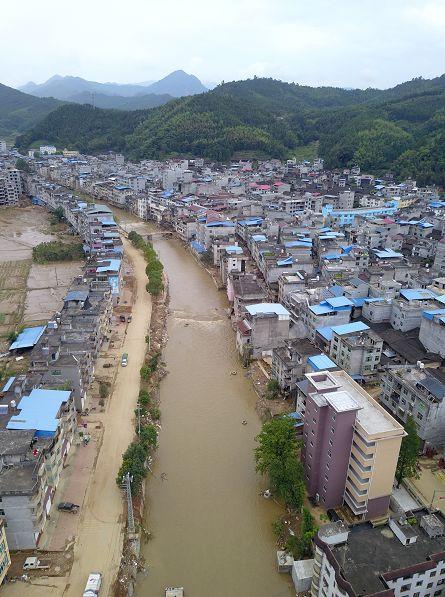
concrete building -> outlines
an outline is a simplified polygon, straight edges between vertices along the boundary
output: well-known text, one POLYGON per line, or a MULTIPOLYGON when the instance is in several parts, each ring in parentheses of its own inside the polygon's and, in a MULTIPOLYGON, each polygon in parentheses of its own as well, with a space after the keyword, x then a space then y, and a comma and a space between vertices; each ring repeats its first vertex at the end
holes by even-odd
POLYGON ((5 525, 4 521, 0 517, 0 585, 2 584, 5 577, 11 564, 11 560, 6 535, 5 529, 5 525))
POLYGON ((351 300, 344 296, 327 298, 319 303, 307 306, 302 313, 302 320, 308 329, 310 338, 314 339, 317 328, 331 327, 337 325, 341 325, 349 323, 351 315, 352 308, 354 304, 351 300))
POLYGON ((365 377, 373 374, 379 366, 383 344, 383 340, 365 324, 359 321, 339 326, 332 327, 332 336, 329 355, 339 366, 350 375, 354 377, 365 377))
POLYGON ((19 199, 23 192, 23 188, 20 171, 14 168, 7 168, 6 170, 0 171, 0 205, 15 205, 18 203, 19 199))
POLYGON ((52 155, 56 153, 57 152, 57 148, 55 146, 49 145, 39 146, 39 153, 42 155, 52 155))
POLYGON ((314 539, 314 570, 310 592, 311 597, 356 597, 368 595, 383 597, 438 597, 444 595, 445 579, 445 556, 443 532, 445 521, 440 514, 430 515, 425 511, 420 511, 411 517, 409 525, 404 519, 400 522, 391 520, 389 525, 376 527, 366 524, 354 528, 352 532, 340 522, 326 525, 321 527, 314 539), (438 529, 439 535, 431 531, 431 526, 438 529), (410 539, 409 544, 404 541, 405 533, 410 539), (430 522, 431 515, 435 520, 430 522))
POLYGON ((445 358, 445 308, 439 309, 426 310, 422 312, 419 334, 419 339, 427 351, 435 354, 439 354, 442 358, 445 358))
MULTIPOLYGON (((13 549, 31 549, 36 547, 46 522, 55 490, 58 484, 62 467, 72 444, 76 427, 75 413, 73 400, 69 391, 33 389, 29 395, 22 396, 17 405, 7 401, 3 408, 10 417, 5 429, 0 431, 0 448, 3 461, 8 463, 0 472, 0 494, 3 513, 7 525, 6 532, 9 546, 13 549)), ((16 399, 20 395, 14 390, 21 389, 15 381, 12 394, 16 399)))
POLYGON ((227 293, 229 301, 233 302, 233 317, 236 320, 246 317, 246 306, 256 304, 261 302, 265 302, 267 298, 267 292, 263 287, 255 274, 240 274, 232 272, 227 280, 227 293))
POLYGON ((381 385, 382 391, 380 399, 381 403, 399 420, 406 424, 408 414, 412 416, 417 426, 419 436, 425 446, 442 447, 445 443, 445 384, 438 378, 435 369, 426 369, 420 361, 417 366, 413 365, 405 365, 387 366, 381 378, 381 385))
POLYGON ((303 376, 306 371, 308 357, 317 353, 316 347, 308 339, 299 339, 286 342, 285 345, 274 349, 272 356, 272 377, 278 381, 281 391, 293 394, 297 387, 297 383, 303 376))
POLYGON ((278 303, 261 303, 246 306, 246 318, 237 323, 237 333, 236 340, 238 351, 243 357, 260 358, 266 353, 272 354, 272 350, 283 344, 289 337, 290 314, 287 309, 278 303))
POLYGON ((435 294, 429 290, 425 289, 404 289, 400 291, 400 298, 393 300, 391 316, 390 322, 393 328, 405 332, 409 331, 420 326, 423 310, 428 306, 429 302, 437 298, 435 294))
POLYGON ((371 519, 385 515, 388 510, 401 441, 405 433, 403 427, 396 421, 359 385, 343 371, 323 371, 306 375, 308 385, 304 419, 304 431, 302 455, 308 493, 328 509, 347 505, 354 516, 364 519, 371 519))

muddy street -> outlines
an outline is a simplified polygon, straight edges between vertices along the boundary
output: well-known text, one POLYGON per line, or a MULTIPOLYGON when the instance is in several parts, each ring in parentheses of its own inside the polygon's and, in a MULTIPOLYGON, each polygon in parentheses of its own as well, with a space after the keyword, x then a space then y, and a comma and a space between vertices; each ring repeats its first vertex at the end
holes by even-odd
POLYGON ((290 576, 276 573, 275 558, 275 542, 270 523, 279 516, 279 508, 259 495, 264 486, 254 470, 254 438, 261 426, 255 410, 256 396, 236 355, 234 337, 226 311, 228 305, 223 292, 218 292, 210 278, 178 241, 163 239, 154 241, 170 281, 170 315, 168 321, 168 343, 163 356, 169 373, 161 385, 162 430, 153 475, 148 478, 147 488, 146 525, 153 538, 142 549, 147 565, 147 574, 140 577, 136 593, 139 597, 162 594, 165 586, 184 586, 186 594, 196 597, 224 597, 239 595, 262 597, 276 597, 290 595, 290 576))

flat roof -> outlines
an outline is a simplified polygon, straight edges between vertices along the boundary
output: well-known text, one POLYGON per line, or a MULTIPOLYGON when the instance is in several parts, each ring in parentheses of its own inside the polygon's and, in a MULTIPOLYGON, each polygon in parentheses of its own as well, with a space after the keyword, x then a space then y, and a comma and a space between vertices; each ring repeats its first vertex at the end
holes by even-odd
POLYGON ((46 325, 42 326, 26 328, 20 333, 15 341, 11 345, 9 349, 10 350, 29 348, 33 347, 37 342, 44 332, 46 328, 46 325))
POLYGON ((427 289, 418 288, 416 289, 404 289, 400 290, 400 295, 409 300, 429 300, 437 298, 436 294, 427 289))
POLYGON ((314 370, 325 370, 337 367, 337 364, 330 359, 327 355, 323 354, 315 355, 308 357, 307 363, 311 365, 314 370))
POLYGON ((444 551, 444 537, 430 538, 419 525, 421 513, 416 514, 417 523, 410 527, 417 533, 417 541, 409 546, 403 545, 395 536, 388 525, 373 528, 371 524, 357 525, 350 531, 347 542, 341 545, 331 546, 331 550, 335 558, 340 565, 344 578, 350 583, 356 595, 368 595, 388 590, 388 588, 381 575, 408 568, 429 561, 429 556, 444 551))
POLYGON ((279 303, 260 303, 246 306, 246 309, 250 315, 263 314, 270 314, 270 313, 278 315, 290 316, 289 312, 284 306, 279 303))
POLYGON ((337 391, 329 392, 323 395, 326 401, 338 412, 344 412, 352 410, 358 410, 362 408, 358 402, 354 400, 354 399, 349 392, 341 390, 337 391))
POLYGON ((361 427, 370 435, 391 433, 398 432, 397 435, 404 435, 404 428, 381 406, 357 383, 344 371, 332 371, 328 373, 335 379, 342 390, 348 392, 358 404, 361 408, 357 415, 357 420, 361 427))
POLYGON ((6 427, 8 429, 16 429, 23 430, 36 429, 36 435, 43 434, 53 434, 57 429, 59 423, 57 418, 61 405, 69 400, 71 392, 58 390, 38 389, 34 388, 28 396, 23 396, 18 406, 20 413, 12 417, 6 427))
POLYGON ((332 327, 332 331, 338 335, 343 335, 356 332, 360 332, 365 331, 370 329, 368 325, 367 325, 361 321, 353 322, 347 324, 335 326, 332 327))

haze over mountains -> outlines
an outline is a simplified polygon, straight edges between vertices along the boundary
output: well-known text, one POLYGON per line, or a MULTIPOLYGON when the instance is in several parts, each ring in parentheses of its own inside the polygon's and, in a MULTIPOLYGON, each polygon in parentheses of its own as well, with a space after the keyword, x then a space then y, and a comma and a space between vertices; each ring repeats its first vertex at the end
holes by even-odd
POLYGON ((169 96, 167 100, 176 97, 188 96, 207 91, 207 89, 196 76, 188 74, 180 69, 171 73, 159 81, 134 84, 102 83, 87 80, 80 77, 55 75, 45 82, 40 84, 30 82, 18 89, 24 92, 39 97, 52 97, 57 99, 79 103, 84 103, 87 94, 91 95, 87 103, 92 103, 92 95, 100 96, 104 107, 127 109, 135 109, 151 107, 149 99, 138 102, 134 101, 131 108, 121 106, 126 104, 119 99, 114 102, 110 99, 106 106, 102 96, 107 96, 121 98, 130 98, 153 95, 169 96))

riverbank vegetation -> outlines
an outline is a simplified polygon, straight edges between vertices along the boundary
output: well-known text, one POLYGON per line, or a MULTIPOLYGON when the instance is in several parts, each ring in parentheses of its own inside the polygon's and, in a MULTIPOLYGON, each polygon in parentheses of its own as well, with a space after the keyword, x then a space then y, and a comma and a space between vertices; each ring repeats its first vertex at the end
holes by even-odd
POLYGON ((300 512, 303 505, 305 490, 303 468, 299 458, 299 443, 296 438, 294 422, 290 417, 284 416, 264 422, 260 433, 256 438, 258 445, 255 449, 256 470, 268 476, 272 490, 279 498, 283 500, 286 506, 295 511, 300 512))
POLYGON ((45 242, 38 245, 33 248, 33 260, 37 263, 43 264, 53 262, 58 262, 82 260, 84 257, 82 243, 74 243, 70 244, 57 241, 51 241, 49 242, 45 242))
POLYGON ((164 288, 163 283, 163 267, 151 243, 144 241, 141 235, 133 231, 128 234, 129 239, 135 247, 141 250, 144 254, 145 259, 147 263, 146 270, 146 274, 148 278, 148 282, 146 286, 146 289, 151 295, 156 296, 160 294, 164 288))

